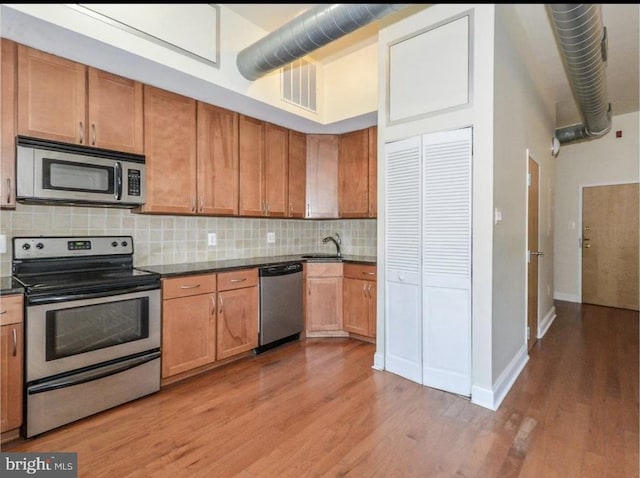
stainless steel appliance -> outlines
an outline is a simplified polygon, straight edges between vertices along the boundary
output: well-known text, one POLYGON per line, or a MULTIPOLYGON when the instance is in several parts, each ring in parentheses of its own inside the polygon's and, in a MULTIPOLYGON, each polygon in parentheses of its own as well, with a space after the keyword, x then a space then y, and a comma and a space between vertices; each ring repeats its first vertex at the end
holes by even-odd
POLYGON ((259 268, 260 294, 260 311, 259 346, 255 351, 259 353, 292 340, 296 340, 303 329, 303 290, 302 263, 292 263, 259 268))
POLYGON ((161 306, 159 274, 133 268, 133 240, 131 236, 87 236, 83 237, 13 237, 13 277, 25 287, 25 415, 23 435, 29 437, 126 402, 158 391, 160 387, 161 306))
POLYGON ((145 156, 18 136, 16 150, 17 201, 27 203, 48 203, 90 205, 117 207, 135 207, 145 203, 145 156))

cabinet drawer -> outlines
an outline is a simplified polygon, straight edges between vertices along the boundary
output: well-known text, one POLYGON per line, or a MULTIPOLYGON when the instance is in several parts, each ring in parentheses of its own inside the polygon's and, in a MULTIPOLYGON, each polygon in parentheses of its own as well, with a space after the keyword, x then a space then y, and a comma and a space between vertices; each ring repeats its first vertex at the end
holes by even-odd
POLYGON ((343 263, 334 262, 328 263, 304 263, 304 271, 305 277, 342 277, 343 273, 343 263))
POLYGON ((356 279, 371 280, 375 281, 377 278, 377 267, 372 265, 356 264, 349 263, 344 265, 344 277, 356 279))
POLYGON ((258 282, 258 270, 254 268, 255 269, 246 269, 220 273, 218 275, 218 290, 222 291, 248 287, 257 286, 258 282))
POLYGON ((201 275, 188 275, 174 278, 162 279, 162 289, 163 299, 168 299, 215 292, 216 288, 216 274, 205 274, 201 275))
POLYGON ((19 294, 15 295, 8 295, 0 296, 0 326, 18 323, 22 323, 23 319, 23 295, 19 294))

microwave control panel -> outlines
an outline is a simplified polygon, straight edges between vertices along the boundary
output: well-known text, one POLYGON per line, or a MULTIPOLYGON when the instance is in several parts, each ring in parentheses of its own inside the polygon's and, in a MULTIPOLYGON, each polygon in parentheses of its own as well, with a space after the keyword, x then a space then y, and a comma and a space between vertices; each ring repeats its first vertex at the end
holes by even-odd
POLYGON ((128 169, 128 196, 141 196, 141 174, 140 170, 132 169, 128 169))

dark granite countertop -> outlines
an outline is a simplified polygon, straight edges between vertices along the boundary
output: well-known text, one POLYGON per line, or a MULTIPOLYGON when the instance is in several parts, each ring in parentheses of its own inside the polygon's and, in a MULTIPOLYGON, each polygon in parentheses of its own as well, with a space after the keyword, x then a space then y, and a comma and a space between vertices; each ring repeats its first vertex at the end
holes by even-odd
MULTIPOLYGON (((249 258, 199 262, 162 265, 150 265, 136 266, 136 268, 152 272, 159 273, 163 277, 191 274, 222 272, 231 270, 258 267, 262 267, 283 264, 312 261, 308 259, 301 258, 301 255, 283 255, 281 256, 272 256, 249 258)), ((341 258, 340 262, 347 263, 376 264, 376 256, 369 256, 346 255, 341 258)), ((312 259, 313 262, 338 262, 336 259, 312 259)))
POLYGON ((25 292, 23 286, 10 276, 0 277, 0 295, 21 294, 25 292))

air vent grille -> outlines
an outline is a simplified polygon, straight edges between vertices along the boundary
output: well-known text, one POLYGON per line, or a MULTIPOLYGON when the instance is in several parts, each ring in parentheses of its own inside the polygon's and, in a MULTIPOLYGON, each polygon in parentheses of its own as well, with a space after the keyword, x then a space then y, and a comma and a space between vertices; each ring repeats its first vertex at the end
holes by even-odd
POLYGON ((303 58, 302 58, 285 65, 282 69, 282 99, 312 112, 317 112, 316 99, 316 65, 303 58))

